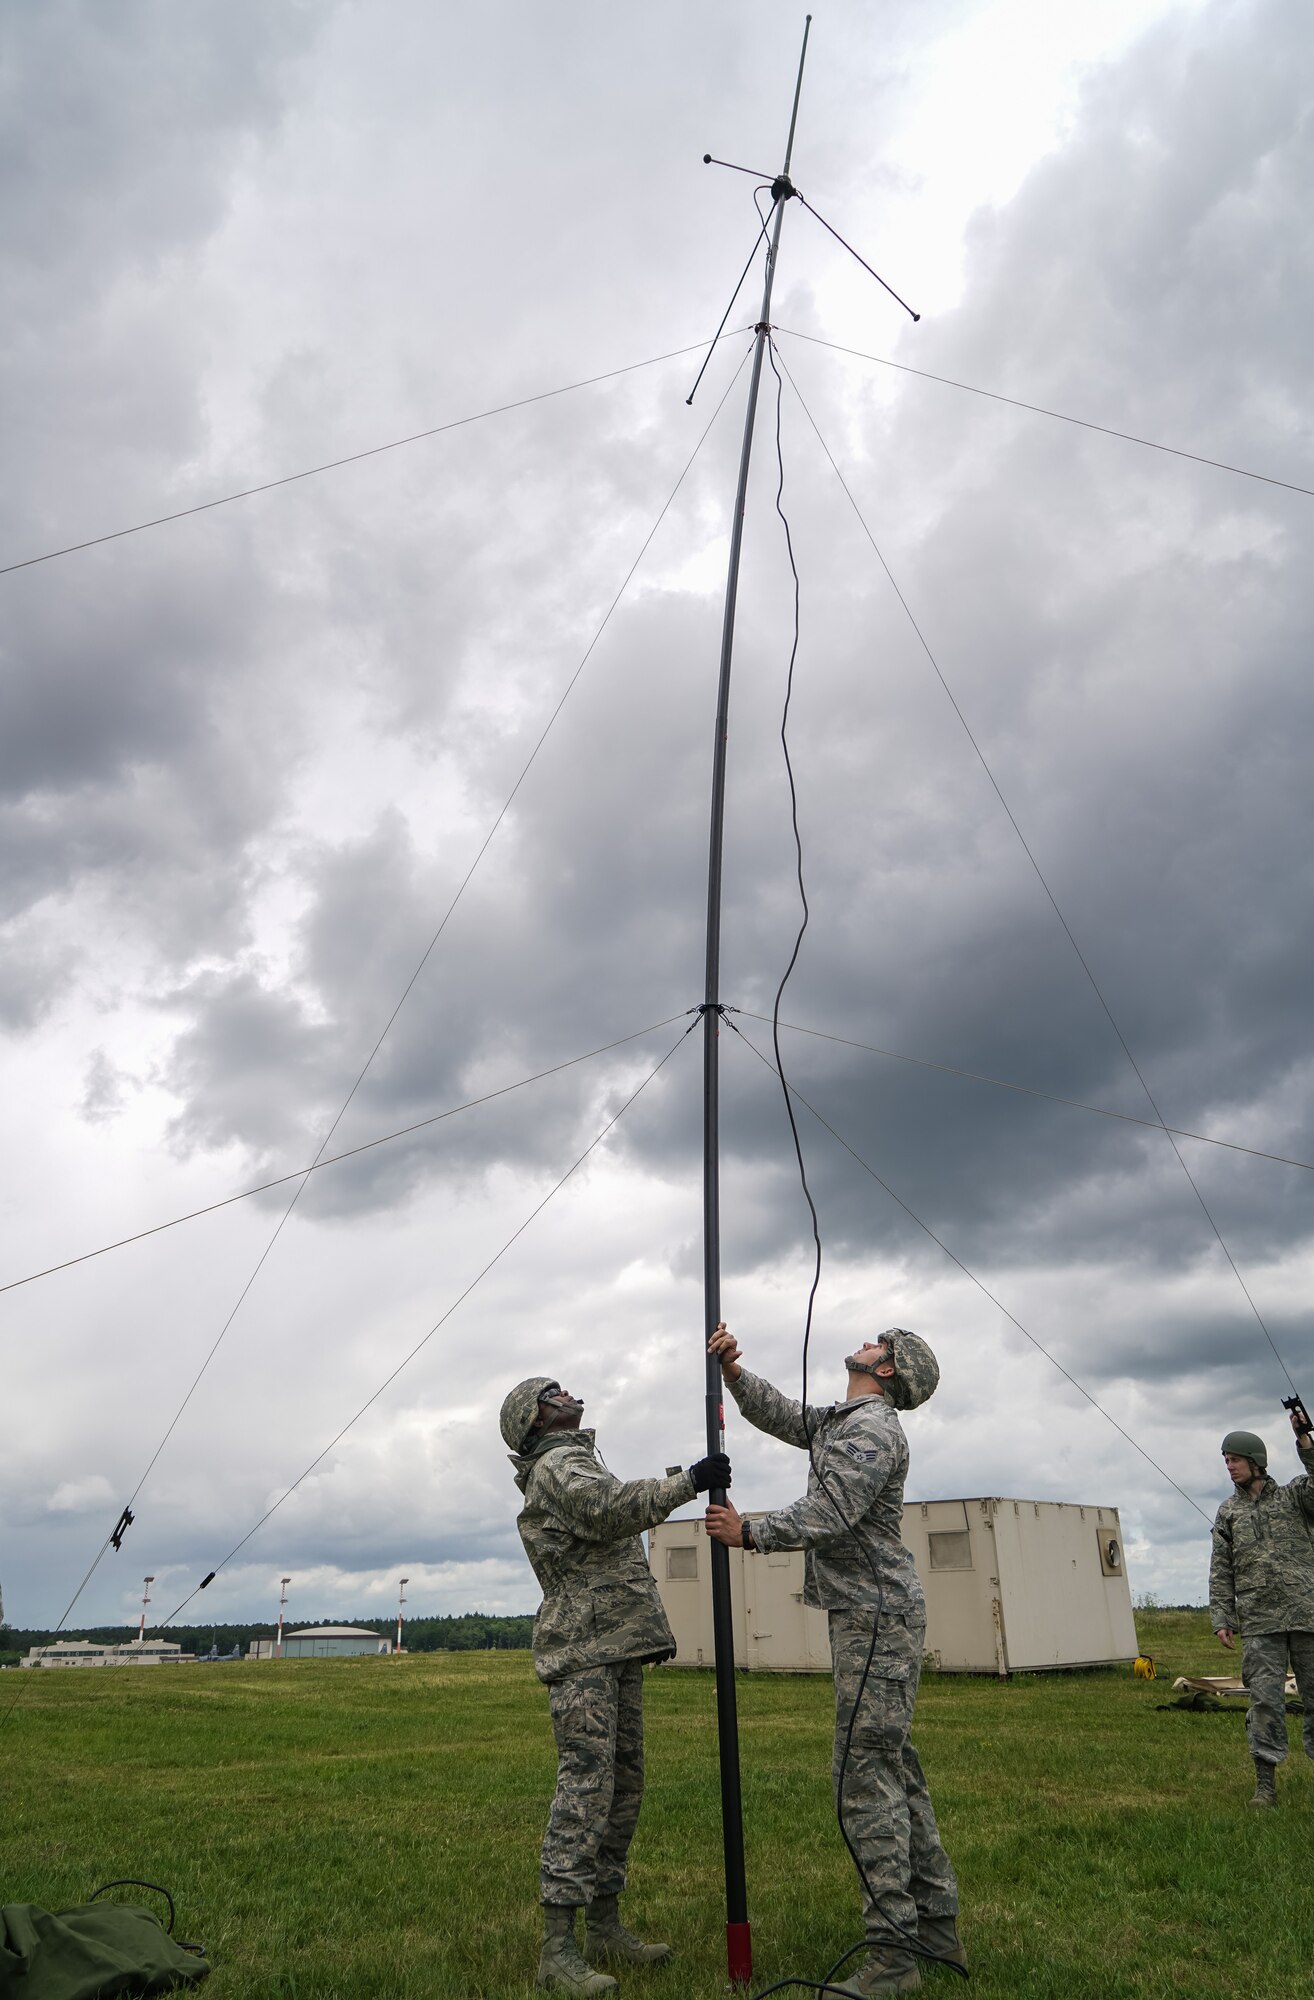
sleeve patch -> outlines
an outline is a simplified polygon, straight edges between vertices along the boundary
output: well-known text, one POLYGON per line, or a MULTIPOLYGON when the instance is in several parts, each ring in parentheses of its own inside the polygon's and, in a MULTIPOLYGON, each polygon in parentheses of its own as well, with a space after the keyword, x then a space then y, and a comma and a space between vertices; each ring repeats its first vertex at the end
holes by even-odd
POLYGON ((841 1447, 844 1453, 853 1460, 859 1463, 874 1463, 882 1457, 880 1449, 866 1449, 852 1441, 844 1441, 841 1447))

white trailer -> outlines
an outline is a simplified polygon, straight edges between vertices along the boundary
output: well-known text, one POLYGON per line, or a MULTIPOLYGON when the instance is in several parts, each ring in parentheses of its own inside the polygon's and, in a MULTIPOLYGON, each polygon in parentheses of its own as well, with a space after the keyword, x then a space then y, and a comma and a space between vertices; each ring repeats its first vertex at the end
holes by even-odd
MULTIPOLYGON (((903 1539, 913 1556, 928 1601, 927 1651, 941 1672, 997 1673, 1121 1663, 1136 1657, 1137 1642, 1118 1511, 1115 1507, 987 1497, 907 1503, 903 1515, 903 1539)), ((737 1667, 782 1672, 828 1672, 830 1662, 826 1615, 803 1604, 802 1553, 752 1554, 730 1552, 732 1620, 737 1667)), ((713 1659, 709 1545, 701 1519, 668 1520, 649 1534, 649 1558, 677 1643, 676 1666, 710 1665, 713 1659)))

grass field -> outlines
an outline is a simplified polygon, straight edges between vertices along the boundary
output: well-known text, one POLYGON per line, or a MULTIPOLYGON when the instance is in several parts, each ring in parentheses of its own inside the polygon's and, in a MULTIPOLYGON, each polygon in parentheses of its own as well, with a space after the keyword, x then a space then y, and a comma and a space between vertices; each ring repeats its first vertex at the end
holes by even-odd
MULTIPOLYGON (((525 1655, 510 1652, 3 1676, 0 1705, 22 1698, 0 1738, 0 1901, 67 1906, 110 1877, 135 1874, 169 1885, 179 1904, 179 1935, 206 1942, 216 1964, 213 1999, 525 1996, 537 1961, 536 1854, 555 1773, 546 1701, 525 1655)), ((922 1683, 916 1735, 962 1892, 977 2000, 1115 2000, 1115 1996, 1314 1996, 1314 1768, 1301 1754, 1296 1719, 1276 1815, 1247 1812, 1251 1773, 1240 1715, 1162 1711, 1174 1672, 1227 1670, 1202 1613, 1140 1613, 1141 1644, 1158 1658, 1161 1679, 1148 1685, 1124 1671, 992 1681, 930 1676, 922 1683)), ((758 1986, 796 1971, 815 1978, 858 1932, 856 1886, 834 1822, 829 1792, 830 1682, 820 1678, 739 1677, 750 1904, 758 1986)), ((711 1676, 658 1670, 647 1677, 649 1791, 632 1859, 631 1920, 678 1948, 670 1968, 625 1977, 624 1991, 653 2000, 711 2000, 725 1991, 718 1795, 711 1676)), ((945 1972, 927 1974, 926 1990, 950 1995, 960 1984, 945 1972)))

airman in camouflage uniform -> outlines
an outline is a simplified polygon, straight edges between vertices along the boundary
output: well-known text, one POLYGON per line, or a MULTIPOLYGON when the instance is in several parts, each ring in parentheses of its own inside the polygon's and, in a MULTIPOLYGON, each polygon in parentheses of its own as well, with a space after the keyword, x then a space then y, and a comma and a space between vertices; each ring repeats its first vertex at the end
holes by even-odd
POLYGON ((1255 1433, 1237 1431, 1224 1438, 1221 1450, 1235 1491, 1220 1505, 1213 1528, 1210 1579, 1211 1622, 1223 1645, 1231 1649, 1238 1629, 1242 1638, 1242 1678, 1251 1695, 1246 1727, 1256 1771, 1256 1790, 1249 1804, 1261 1808, 1276 1806, 1276 1768, 1288 1755, 1285 1686, 1289 1658, 1305 1709, 1303 1737, 1306 1754, 1314 1759, 1314 1477, 1314 1439, 1298 1429, 1294 1413, 1292 1423, 1305 1473, 1283 1486, 1268 1475, 1266 1445, 1255 1433))
POLYGON ((807 1494, 791 1506, 746 1523, 730 1505, 707 1509, 708 1532, 728 1545, 763 1551, 803 1548, 805 1555, 805 1602, 828 1611, 836 1703, 833 1776, 842 1825, 859 1866, 869 1949, 858 1976, 832 1990, 864 1997, 915 1992, 921 1984, 917 1961, 902 1940, 915 1940, 929 1956, 967 1966, 957 1934, 958 1891, 954 1872, 942 1845, 925 1779, 910 1734, 924 1648, 926 1601, 911 1556, 901 1540, 902 1495, 910 1456, 897 1411, 926 1401, 938 1383, 938 1366, 929 1347, 915 1335, 896 1328, 848 1358, 848 1399, 807 1410, 740 1366, 735 1338, 719 1327, 710 1344, 739 1410, 756 1428, 810 1452, 807 1494))
POLYGON ((558 1781, 539 1862, 544 1938, 537 1985, 583 1994, 611 1993, 617 1982, 595 1966, 606 1963, 651 1964, 670 1958, 669 1946, 645 1944, 621 1923, 617 1906, 643 1793, 642 1664, 673 1656, 676 1646, 639 1537, 700 1491, 729 1484, 730 1466, 722 1453, 656 1479, 620 1482, 597 1456, 593 1431, 578 1429, 583 1405, 549 1377, 520 1382, 502 1404, 500 1423, 525 1503, 516 1525, 544 1596, 532 1635, 535 1671, 547 1685, 558 1758, 558 1781), (583 1958, 576 1943, 576 1913, 588 1909, 583 1958))

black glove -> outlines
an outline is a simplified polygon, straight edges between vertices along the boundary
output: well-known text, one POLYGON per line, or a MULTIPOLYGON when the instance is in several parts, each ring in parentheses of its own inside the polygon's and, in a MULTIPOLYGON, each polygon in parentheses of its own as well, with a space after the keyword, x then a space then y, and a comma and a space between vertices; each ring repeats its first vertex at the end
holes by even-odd
POLYGON ((732 1476, 729 1458, 724 1452, 717 1452, 703 1458, 688 1468, 696 1493, 705 1492, 714 1488, 724 1490, 729 1488, 732 1476))

